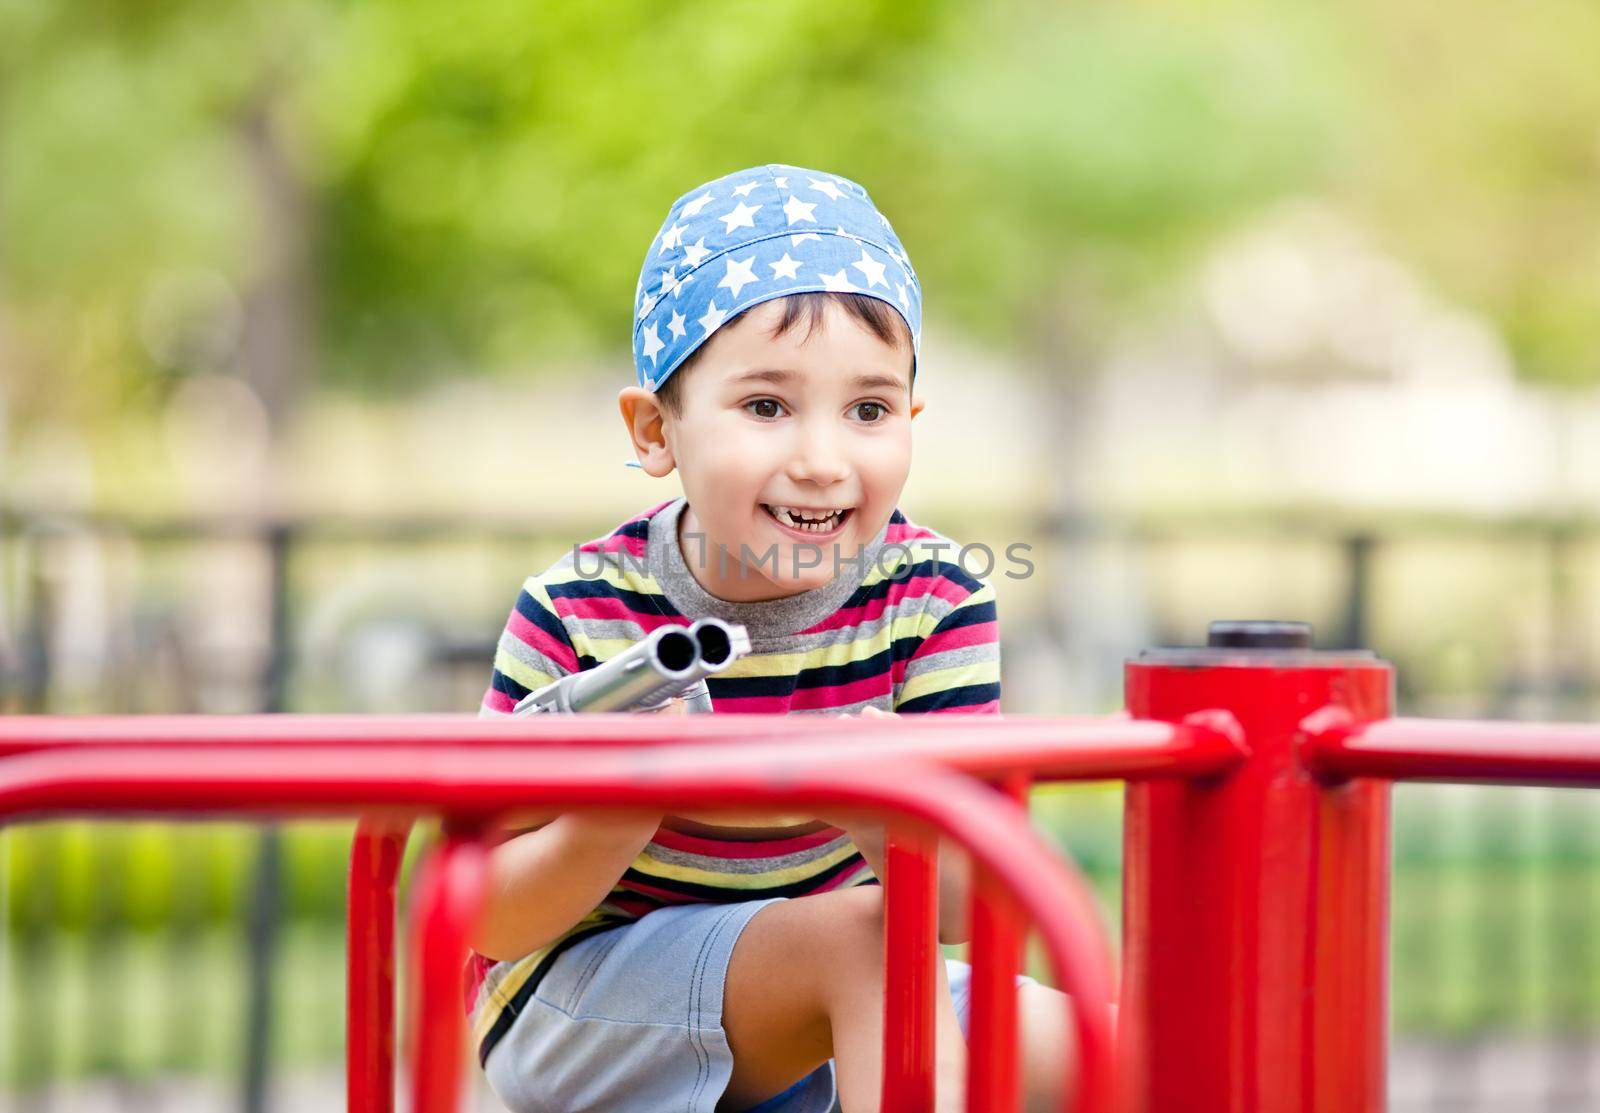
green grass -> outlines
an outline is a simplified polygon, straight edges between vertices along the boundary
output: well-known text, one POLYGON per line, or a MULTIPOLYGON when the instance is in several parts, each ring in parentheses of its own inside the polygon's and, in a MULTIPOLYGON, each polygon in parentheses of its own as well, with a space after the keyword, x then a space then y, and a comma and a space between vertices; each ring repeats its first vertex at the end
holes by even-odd
POLYGON ((1595 937, 1596 912, 1600 912, 1600 870, 1596 866, 1553 863, 1537 866, 1458 865, 1433 869, 1407 868, 1395 873, 1391 909, 1391 1005, 1397 1032, 1453 1036, 1482 1032, 1563 1033, 1600 1031, 1600 940, 1595 937))
MULTIPOLYGON (((60 933, 44 936, 31 948, 13 935, 5 952, 6 1011, 0 1018, 0 1046, 5 1056, 0 1080, 7 1089, 23 1088, 46 1079, 108 1074, 137 1079, 168 1073, 234 1075, 241 1071, 247 970, 245 941, 237 931, 208 930, 186 940, 164 933, 118 933, 92 942, 90 935, 60 933)), ((340 925, 298 922, 285 926, 274 984, 275 1025, 271 1060, 278 1066, 295 1067, 337 1061, 343 1046, 344 944, 340 925)))

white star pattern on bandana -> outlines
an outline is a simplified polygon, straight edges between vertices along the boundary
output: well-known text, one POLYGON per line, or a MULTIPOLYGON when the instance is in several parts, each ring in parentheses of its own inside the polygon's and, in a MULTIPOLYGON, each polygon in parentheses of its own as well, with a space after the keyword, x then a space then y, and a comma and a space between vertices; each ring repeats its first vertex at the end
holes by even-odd
POLYGON ((736 300, 744 286, 758 281, 752 268, 756 257, 752 255, 744 260, 735 260, 730 256, 727 261, 727 268, 723 278, 718 284, 718 288, 729 288, 736 300))
POLYGON ((786 250, 781 260, 772 261, 769 265, 774 273, 774 278, 786 278, 793 279, 797 277, 797 272, 800 262, 790 257, 786 250))
POLYGON ((839 201, 843 196, 834 181, 820 180, 810 177, 809 182, 811 188, 824 194, 834 201, 839 201))
POLYGON ((714 300, 710 304, 705 314, 696 321, 704 331, 706 337, 723 323, 728 314, 719 309, 714 300))
POLYGON ((814 211, 817 203, 808 203, 802 202, 796 197, 791 194, 783 208, 789 224, 792 225, 800 221, 809 221, 815 223, 814 211))
POLYGON ((860 259, 851 264, 854 268, 858 269, 867 280, 870 287, 880 286, 889 287, 884 278, 885 264, 879 262, 871 257, 867 251, 863 248, 860 259))
POLYGON ((675 294, 679 286, 679 282, 674 265, 670 266, 661 273, 660 284, 657 297, 664 298, 670 294, 675 294))
POLYGON ((753 217, 763 206, 759 205, 751 207, 741 202, 726 214, 718 218, 726 224, 725 232, 731 234, 734 229, 740 227, 754 227, 753 217))
POLYGON ((658 334, 657 326, 653 324, 643 332, 644 354, 655 366, 659 353, 664 346, 658 334))
POLYGON ((685 256, 685 266, 692 269, 699 266, 702 261, 712 253, 705 245, 705 237, 701 235, 694 245, 688 245, 684 246, 685 256))
POLYGON ((638 380, 648 390, 656 390, 718 329, 762 302, 800 293, 823 292, 871 296, 891 306, 904 320, 913 339, 913 372, 921 343, 921 289, 900 241, 861 185, 837 176, 791 166, 769 165, 728 174, 680 196, 646 255, 635 291, 637 314, 632 346, 638 380))
POLYGON ((857 292, 857 288, 853 284, 843 268, 833 274, 819 273, 819 277, 824 284, 826 291, 837 292, 857 292))

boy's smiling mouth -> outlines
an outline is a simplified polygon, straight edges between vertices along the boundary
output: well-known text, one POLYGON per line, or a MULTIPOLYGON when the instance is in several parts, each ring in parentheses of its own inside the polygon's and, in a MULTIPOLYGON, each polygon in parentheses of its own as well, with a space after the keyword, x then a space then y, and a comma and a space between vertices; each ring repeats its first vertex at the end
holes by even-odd
POLYGON ((838 531, 853 513, 854 507, 832 508, 825 507, 805 508, 762 503, 762 508, 773 520, 788 531, 804 536, 828 536, 838 531))

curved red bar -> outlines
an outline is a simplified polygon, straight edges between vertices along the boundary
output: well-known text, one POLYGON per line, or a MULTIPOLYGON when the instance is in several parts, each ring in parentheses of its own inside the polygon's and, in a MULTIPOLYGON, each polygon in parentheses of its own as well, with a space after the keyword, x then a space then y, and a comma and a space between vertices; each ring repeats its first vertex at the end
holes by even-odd
MULTIPOLYGON (((1038 928, 1060 983, 1074 1007, 1081 1071, 1077 1100, 1066 1107, 1085 1113, 1109 1113, 1112 1107, 1111 959, 1092 900, 1074 881, 1064 859, 1034 833, 1026 817, 983 784, 924 763, 883 761, 858 725, 859 746, 824 762, 792 749, 707 747, 628 752, 553 749, 539 753, 443 748, 302 748, 287 762, 283 750, 266 747, 187 747, 180 753, 134 745, 96 750, 91 769, 81 753, 51 752, 20 754, 0 763, 0 817, 96 812, 128 814, 350 814, 391 808, 395 813, 440 812, 471 819, 535 804, 565 807, 852 807, 891 812, 928 823, 959 845, 1013 895, 1038 928)), ((460 965, 452 959, 452 986, 460 965)))

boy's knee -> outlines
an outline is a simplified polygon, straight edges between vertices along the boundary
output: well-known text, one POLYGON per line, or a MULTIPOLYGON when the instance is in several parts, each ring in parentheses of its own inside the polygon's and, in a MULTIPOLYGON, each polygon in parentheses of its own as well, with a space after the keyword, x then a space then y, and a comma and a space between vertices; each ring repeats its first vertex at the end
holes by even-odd
POLYGON ((824 960, 846 945, 852 947, 864 938, 881 939, 884 921, 882 892, 879 886, 861 886, 854 888, 800 896, 773 903, 757 913, 746 933, 766 938, 772 945, 786 948, 799 960, 824 960))
POLYGON ((843 998, 854 997, 880 980, 883 962, 883 897, 879 886, 864 886, 776 901, 756 913, 735 945, 729 973, 730 984, 758 983, 770 987, 780 971, 795 999, 792 1004, 803 1009, 807 999, 824 1013, 832 1011, 843 998))
POLYGON ((884 928, 885 911, 883 889, 876 885, 862 885, 798 899, 815 903, 812 910, 830 927, 830 934, 838 945, 857 950, 863 942, 881 946, 884 928))
POLYGON ((873 885, 807 895, 776 903, 758 913, 747 932, 763 939, 761 946, 789 956, 793 961, 815 967, 833 978, 861 978, 863 970, 881 965, 884 922, 882 887, 873 885))
POLYGON ((819 930, 815 938, 823 953, 819 957, 834 973, 836 981, 854 987, 874 984, 881 979, 884 959, 884 902, 882 888, 871 884, 800 899, 819 902, 814 911, 818 914, 819 930))

